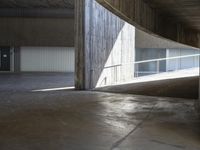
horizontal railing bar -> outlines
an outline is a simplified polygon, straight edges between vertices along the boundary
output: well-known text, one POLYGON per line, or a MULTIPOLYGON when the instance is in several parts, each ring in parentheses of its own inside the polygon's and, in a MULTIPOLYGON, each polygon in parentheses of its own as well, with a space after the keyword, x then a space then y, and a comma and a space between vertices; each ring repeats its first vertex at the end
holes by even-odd
POLYGON ((135 62, 135 64, 145 63, 150 62, 163 61, 165 60, 178 59, 191 57, 195 57, 200 56, 200 54, 194 54, 196 55, 191 55, 181 56, 166 58, 154 59, 150 60, 140 61, 135 62))
POLYGON ((196 54, 194 55, 179 56, 175 57, 165 58, 155 59, 142 61, 132 62, 124 64, 120 64, 108 66, 107 66, 102 69, 107 69, 115 67, 119 67, 124 65, 137 64, 135 65, 139 64, 151 62, 154 62, 168 60, 179 59, 184 58, 195 57, 200 56, 200 54, 196 54))
MULTIPOLYGON (((146 71, 136 71, 136 73, 147 73, 145 74, 150 73, 158 73, 155 71, 148 71, 150 72, 146 71)), ((164 72, 163 70, 162 72, 164 72)))
POLYGON ((122 66, 122 64, 118 64, 118 65, 107 66, 103 68, 105 69, 109 68, 122 66))

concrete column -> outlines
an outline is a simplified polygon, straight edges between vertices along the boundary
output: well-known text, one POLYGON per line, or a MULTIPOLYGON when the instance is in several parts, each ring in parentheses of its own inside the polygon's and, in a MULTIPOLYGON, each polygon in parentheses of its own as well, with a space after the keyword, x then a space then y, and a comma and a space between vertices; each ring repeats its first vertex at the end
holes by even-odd
POLYGON ((75 7, 75 44, 76 56, 75 60, 76 64, 75 75, 75 85, 76 89, 82 90, 87 89, 92 89, 105 82, 105 85, 109 85, 115 82, 127 81, 133 77, 134 68, 132 63, 134 60, 135 36, 135 28, 131 25, 110 12, 94 0, 76 0, 75 7))
MULTIPOLYGON (((200 55, 199 58, 199 98, 196 105, 197 111, 200 118, 200 55)), ((200 51, 199 52, 200 54, 200 51)))
POLYGON ((87 6, 91 0, 75 0, 75 85, 76 89, 81 90, 89 89, 90 87, 90 58, 89 56, 90 50, 86 48, 87 39, 86 38, 87 33, 86 33, 88 17, 87 10, 88 7, 87 6))
POLYGON ((21 57, 20 52, 20 47, 14 47, 14 72, 18 72, 17 73, 21 71, 20 68, 21 65, 20 64, 21 61, 20 58, 21 60, 20 55, 21 57))

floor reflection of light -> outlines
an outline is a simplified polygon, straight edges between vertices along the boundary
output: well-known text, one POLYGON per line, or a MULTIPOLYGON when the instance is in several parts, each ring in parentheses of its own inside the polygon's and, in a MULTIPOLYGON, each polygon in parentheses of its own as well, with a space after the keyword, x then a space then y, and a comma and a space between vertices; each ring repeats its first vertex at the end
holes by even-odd
POLYGON ((118 127, 116 128, 126 129, 127 128, 127 124, 122 121, 121 122, 117 120, 111 120, 105 119, 104 122, 111 126, 118 127))
POLYGON ((116 131, 114 131, 120 133, 127 129, 128 130, 134 126, 136 125, 134 124, 129 124, 132 116, 128 115, 137 111, 138 104, 130 101, 127 100, 129 99, 124 99, 123 101, 111 102, 102 102, 101 104, 104 106, 102 112, 99 113, 102 115, 106 115, 106 116, 102 121, 108 125, 109 125, 111 130, 116 130, 116 128, 120 130, 116 131))
POLYGON ((32 90, 32 92, 45 92, 54 91, 67 90, 72 90, 75 88, 73 87, 62 87, 60 88, 54 88, 44 89, 32 90))

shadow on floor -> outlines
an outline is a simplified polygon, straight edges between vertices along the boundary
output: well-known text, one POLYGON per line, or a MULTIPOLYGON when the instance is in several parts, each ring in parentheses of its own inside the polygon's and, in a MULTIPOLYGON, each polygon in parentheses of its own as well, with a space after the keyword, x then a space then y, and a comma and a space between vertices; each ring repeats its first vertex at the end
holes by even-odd
POLYGON ((74 74, 72 73, 2 73, 4 74, 0 74, 0 91, 9 92, 13 91, 14 92, 33 91, 49 89, 50 90, 56 89, 60 89, 62 88, 64 89, 75 86, 74 85, 74 74))

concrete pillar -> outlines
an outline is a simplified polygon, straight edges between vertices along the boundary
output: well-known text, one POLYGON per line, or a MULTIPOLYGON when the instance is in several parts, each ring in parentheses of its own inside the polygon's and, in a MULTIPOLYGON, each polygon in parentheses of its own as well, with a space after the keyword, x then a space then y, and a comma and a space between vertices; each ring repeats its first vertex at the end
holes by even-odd
MULTIPOLYGON (((200 55, 199 57, 199 98, 196 104, 196 107, 199 118, 200 116, 200 55)), ((199 53, 200 54, 200 50, 199 53)))
POLYGON ((86 39, 87 32, 86 34, 87 18, 87 4, 88 4, 90 0, 75 0, 75 86, 77 90, 82 90, 89 89, 90 87, 90 65, 90 61, 89 52, 90 52, 86 47, 86 39))
POLYGON ((21 71, 20 66, 21 66, 20 63, 20 61, 21 63, 20 58, 21 60, 20 55, 21 57, 20 52, 20 47, 14 47, 14 72, 18 73, 19 72, 21 71))
POLYGON ((134 60, 135 36, 135 28, 131 25, 120 18, 113 14, 98 3, 94 0, 75 0, 75 48, 76 52, 75 69, 75 87, 80 90, 91 89, 96 87, 104 82, 108 85, 121 80, 126 81, 133 77, 134 68, 132 63, 134 60))

